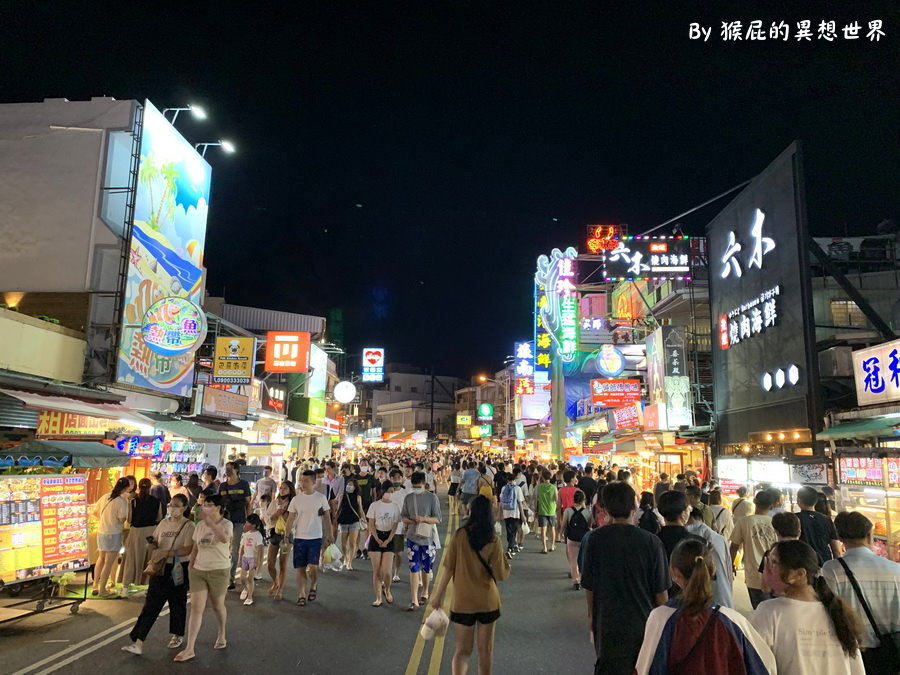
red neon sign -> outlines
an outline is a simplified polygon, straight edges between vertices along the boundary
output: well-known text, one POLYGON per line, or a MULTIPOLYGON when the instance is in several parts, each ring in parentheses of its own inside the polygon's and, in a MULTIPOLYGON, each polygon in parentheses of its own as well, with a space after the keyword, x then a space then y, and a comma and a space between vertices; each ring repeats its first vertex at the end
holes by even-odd
POLYGON ((722 350, 726 350, 730 347, 729 328, 728 318, 722 314, 719 319, 718 323, 719 341, 720 347, 722 350))
POLYGON ((605 250, 612 250, 617 248, 622 231, 618 225, 590 225, 588 229, 587 249, 593 255, 605 250))

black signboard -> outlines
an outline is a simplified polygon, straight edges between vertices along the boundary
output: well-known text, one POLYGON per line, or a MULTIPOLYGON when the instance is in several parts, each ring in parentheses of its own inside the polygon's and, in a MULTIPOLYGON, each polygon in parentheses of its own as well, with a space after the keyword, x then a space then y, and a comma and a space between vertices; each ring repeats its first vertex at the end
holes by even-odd
POLYGON ((286 414, 286 386, 282 384, 272 384, 264 382, 261 391, 261 404, 263 409, 270 412, 281 414, 286 414))
POLYGON ((690 280, 701 242, 684 236, 625 236, 618 239, 616 247, 603 251, 603 265, 604 277, 606 281, 649 278, 690 280))
POLYGON ((800 145, 796 141, 746 187, 707 227, 717 436, 720 445, 746 443, 751 432, 782 429, 807 428, 818 430, 817 398, 818 377, 814 339, 800 145))

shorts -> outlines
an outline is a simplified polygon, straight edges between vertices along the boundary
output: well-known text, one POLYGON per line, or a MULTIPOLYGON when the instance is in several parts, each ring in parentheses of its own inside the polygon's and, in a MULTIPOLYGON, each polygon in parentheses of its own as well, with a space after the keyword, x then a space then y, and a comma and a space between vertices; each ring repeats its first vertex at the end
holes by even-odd
POLYGON ((293 545, 293 565, 294 569, 306 568, 308 566, 318 566, 320 558, 322 546, 322 538, 315 539, 295 539, 293 545))
POLYGON ((191 592, 206 591, 213 596, 221 596, 225 594, 230 581, 230 569, 226 568, 213 570, 198 570, 194 568, 189 569, 189 580, 191 592))
POLYGON ((457 494, 459 485, 460 484, 451 482, 448 489, 448 496, 454 496, 457 494))
MULTIPOLYGON (((397 553, 399 547, 402 547, 403 541, 403 537, 395 534, 394 538, 390 541, 386 547, 380 547, 376 542, 374 537, 370 537, 367 550, 371 552, 390 553, 397 553)), ((381 531, 377 531, 377 534, 380 539, 385 540, 390 534, 390 532, 381 531)))
POLYGON ((453 612, 450 613, 450 621, 464 626, 473 627, 476 623, 483 624, 488 624, 496 622, 501 617, 500 609, 489 612, 482 612, 469 614, 453 612))
POLYGON ((345 532, 358 531, 363 529, 361 521, 355 521, 357 522, 346 524, 339 524, 339 532, 345 532))
POLYGON ((433 545, 429 544, 423 545, 417 544, 412 541, 407 539, 406 546, 410 572, 415 573, 422 572, 431 573, 434 563, 436 555, 436 550, 433 545))
POLYGON ((102 552, 118 552, 121 550, 123 543, 123 535, 121 532, 114 534, 97 534, 97 542, 98 550, 102 552))
POLYGON ((557 523, 557 518, 555 516, 538 515, 539 527, 556 527, 557 523))
POLYGON ((240 569, 245 571, 256 570, 256 559, 252 558, 242 557, 240 561, 240 569))
POLYGON ((270 531, 268 538, 268 542, 270 545, 278 547, 284 539, 284 534, 276 534, 273 527, 270 531))
POLYGON ((460 500, 463 505, 469 506, 474 499, 477 495, 477 494, 462 492, 460 494, 460 500))

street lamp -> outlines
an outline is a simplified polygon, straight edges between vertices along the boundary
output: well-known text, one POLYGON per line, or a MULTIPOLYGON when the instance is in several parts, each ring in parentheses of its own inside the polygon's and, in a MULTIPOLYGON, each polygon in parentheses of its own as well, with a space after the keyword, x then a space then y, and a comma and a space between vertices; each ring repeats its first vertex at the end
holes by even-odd
POLYGON ((211 146, 221 146, 224 151, 230 154, 236 151, 234 144, 226 140, 220 140, 216 142, 196 143, 194 148, 200 150, 201 157, 205 157, 207 148, 211 146))
POLYGON ((190 111, 195 119, 204 120, 207 118, 207 114, 203 108, 197 105, 189 104, 189 106, 164 108, 162 112, 163 115, 170 111, 174 111, 174 114, 170 122, 174 125, 176 119, 181 111, 190 111))

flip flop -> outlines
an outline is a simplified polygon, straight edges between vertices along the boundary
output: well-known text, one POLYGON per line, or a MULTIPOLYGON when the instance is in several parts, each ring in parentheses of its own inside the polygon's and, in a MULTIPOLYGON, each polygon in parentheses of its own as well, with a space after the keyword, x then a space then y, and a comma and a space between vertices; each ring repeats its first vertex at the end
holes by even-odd
POLYGON ((409 612, 415 612, 419 609, 419 605, 417 604, 412 603, 407 607, 406 611, 409 612))
POLYGON ((307 601, 311 602, 315 601, 317 598, 317 589, 311 589, 307 597, 307 601))
POLYGON ((195 654, 192 654, 185 657, 184 652, 181 652, 174 657, 173 661, 178 662, 185 662, 191 660, 195 658, 195 654))
POLYGON ((303 607, 307 605, 307 599, 304 597, 299 597, 296 603, 299 606, 303 607))

